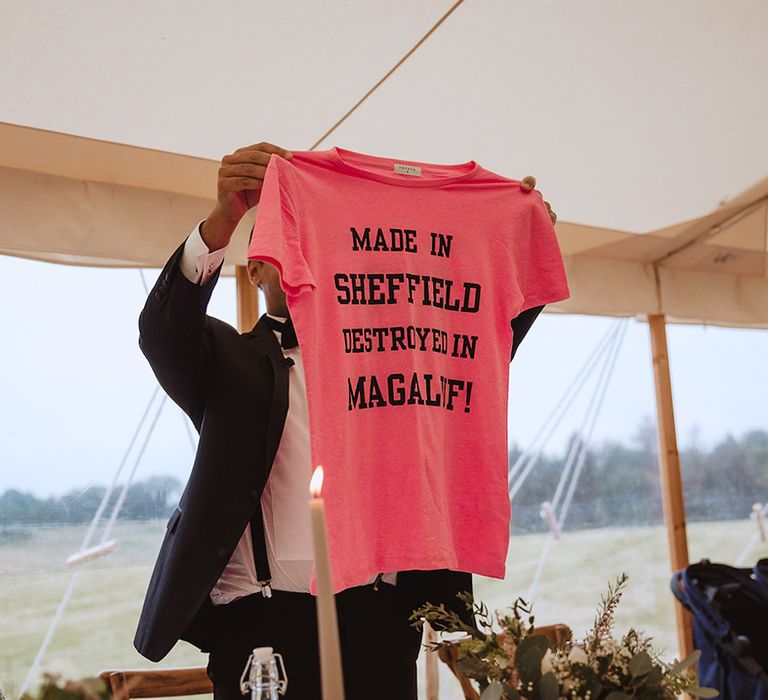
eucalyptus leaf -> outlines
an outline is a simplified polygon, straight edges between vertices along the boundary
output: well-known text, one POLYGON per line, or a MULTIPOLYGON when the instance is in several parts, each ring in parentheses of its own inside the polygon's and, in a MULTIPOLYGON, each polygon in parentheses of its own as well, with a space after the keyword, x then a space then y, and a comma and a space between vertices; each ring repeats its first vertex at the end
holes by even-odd
POLYGON ((701 655, 701 650, 695 650, 684 659, 674 664, 669 668, 669 672, 675 674, 679 674, 688 667, 696 663, 701 655))
POLYGON ((648 673, 645 679, 645 686, 657 688, 661 684, 663 675, 662 669, 658 666, 653 666, 652 670, 648 673))
POLYGON ((502 696, 503 691, 502 684, 495 680, 490 683, 490 684, 483 692, 480 697, 480 700, 500 700, 502 696))
POLYGON ((659 692, 658 688, 645 687, 640 690, 640 693, 635 696, 638 700, 658 700, 659 696, 659 692))
POLYGON ((649 654, 644 651, 640 651, 633 656, 629 661, 629 669, 634 678, 649 674, 653 667, 653 663, 649 654))
POLYGON ((519 664, 519 658, 526 654, 532 649, 540 649, 542 658, 549 646, 549 640, 544 634, 533 634, 532 635, 525 637, 516 648, 515 659, 515 663, 519 664))
POLYGON ((541 662, 545 653, 541 648, 533 647, 521 656, 516 654, 516 665, 521 679, 526 686, 529 683, 536 683, 541 676, 541 662))
POLYGON ((715 689, 707 687, 699 687, 698 686, 687 689, 687 692, 691 695, 698 697, 705 698, 712 698, 719 697, 719 692, 715 689))
POLYGON ((558 683, 554 673, 550 671, 541 676, 540 682, 538 686, 539 700, 558 700, 559 696, 560 696, 558 683))

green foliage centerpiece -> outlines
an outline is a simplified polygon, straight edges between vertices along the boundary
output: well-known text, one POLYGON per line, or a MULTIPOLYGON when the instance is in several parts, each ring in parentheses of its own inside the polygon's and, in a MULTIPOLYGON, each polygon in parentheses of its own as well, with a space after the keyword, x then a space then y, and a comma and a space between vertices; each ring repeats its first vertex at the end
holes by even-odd
POLYGON ((582 642, 566 638, 553 645, 545 634, 535 632, 532 608, 521 598, 515 599, 509 615, 494 614, 501 631, 493 631, 493 620, 484 604, 476 604, 471 593, 464 592, 457 595, 474 614, 479 627, 470 627, 455 613, 429 603, 415 610, 410 617, 413 626, 420 627, 425 619, 436 629, 451 633, 465 633, 463 638, 427 643, 427 648, 434 651, 449 650, 461 674, 478 683, 482 700, 625 700, 632 698, 646 700, 674 700, 682 691, 703 698, 717 697, 717 690, 698 687, 694 666, 701 652, 695 652, 682 661, 666 664, 652 646, 650 637, 631 628, 619 641, 612 634, 615 611, 628 580, 628 574, 621 574, 602 598, 593 625, 582 642))
POLYGON ((112 694, 104 682, 98 678, 86 678, 79 680, 70 680, 62 681, 60 674, 43 673, 44 681, 35 693, 24 693, 20 700, 110 700, 112 694))

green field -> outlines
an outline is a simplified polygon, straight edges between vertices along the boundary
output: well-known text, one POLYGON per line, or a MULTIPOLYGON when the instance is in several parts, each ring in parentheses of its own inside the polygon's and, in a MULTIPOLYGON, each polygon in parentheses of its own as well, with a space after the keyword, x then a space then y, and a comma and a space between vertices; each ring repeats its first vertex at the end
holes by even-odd
MULTIPOLYGON (((567 533, 552 546, 533 602, 537 623, 563 622, 569 624, 578 638, 589 626, 606 583, 624 570, 631 575, 617 618, 617 632, 631 625, 646 630, 671 657, 677 653, 672 599, 668 587, 669 571, 665 530, 659 526, 589 530, 567 533)), ((42 670, 73 678, 94 675, 104 668, 154 667, 133 649, 132 638, 152 565, 166 522, 120 523, 115 532, 121 548, 105 559, 88 564, 80 576, 71 599, 42 664, 42 670)), ((0 537, 0 686, 10 700, 15 698, 71 577, 63 561, 78 548, 86 528, 78 526, 50 528, 39 527, 0 537)), ((511 538, 505 581, 475 576, 475 596, 493 610, 506 608, 518 594, 526 597, 545 536, 529 535, 511 538)), ((738 557, 755 528, 747 520, 735 522, 693 523, 688 526, 691 560, 703 558, 732 563, 738 557)), ((204 665, 207 657, 188 645, 180 642, 160 666, 204 665)), ((441 668, 441 699, 460 700, 461 695, 447 668, 441 668)), ((768 547, 761 545, 750 554, 749 562, 768 555, 768 547)))

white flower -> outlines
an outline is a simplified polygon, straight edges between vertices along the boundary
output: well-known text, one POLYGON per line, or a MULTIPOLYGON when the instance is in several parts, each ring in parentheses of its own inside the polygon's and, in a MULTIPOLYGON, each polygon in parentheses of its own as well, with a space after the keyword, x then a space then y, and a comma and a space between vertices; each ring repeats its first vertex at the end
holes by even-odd
POLYGON ((541 661, 541 673, 544 674, 553 671, 552 659, 553 655, 551 649, 547 649, 547 650, 541 661))
POLYGON ((581 647, 577 646, 573 646, 570 651, 568 657, 569 661, 573 663, 577 663, 588 664, 588 658, 586 653, 581 647))
POLYGON ((443 630, 439 630, 438 633, 438 638, 442 641, 458 642, 468 640, 472 638, 468 633, 461 631, 457 631, 451 632, 443 630))

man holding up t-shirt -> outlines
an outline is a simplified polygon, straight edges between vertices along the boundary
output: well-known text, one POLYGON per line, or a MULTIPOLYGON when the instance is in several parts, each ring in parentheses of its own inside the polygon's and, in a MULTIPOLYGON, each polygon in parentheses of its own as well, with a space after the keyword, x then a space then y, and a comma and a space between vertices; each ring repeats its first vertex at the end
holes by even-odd
MULTIPOLYGON (((239 149, 221 160, 215 208, 174 251, 150 293, 139 319, 139 344, 162 387, 190 417, 201 436, 193 467, 178 507, 170 519, 149 586, 134 641, 138 652, 159 662, 181 638, 209 653, 208 673, 213 682, 215 699, 241 698, 239 679, 252 648, 267 645, 283 655, 289 681, 286 697, 304 700, 321 697, 315 600, 309 586, 313 557, 307 502, 310 456, 306 393, 302 361, 277 269, 265 261, 248 260, 248 279, 265 293, 267 311, 252 330, 242 333, 205 312, 220 272, 223 256, 241 216, 258 202, 269 157, 292 158, 288 150, 264 142, 239 149)), ((336 595, 346 697, 416 699, 416 662, 422 633, 407 620, 411 612, 428 601, 455 610, 469 625, 475 622, 455 593, 473 590, 471 573, 446 570, 381 572, 365 585, 345 589, 336 595)), ((512 321, 514 336, 513 354, 543 306, 526 309, 512 321)), ((525 178, 526 190, 534 188, 533 178, 525 178)))

